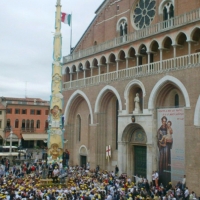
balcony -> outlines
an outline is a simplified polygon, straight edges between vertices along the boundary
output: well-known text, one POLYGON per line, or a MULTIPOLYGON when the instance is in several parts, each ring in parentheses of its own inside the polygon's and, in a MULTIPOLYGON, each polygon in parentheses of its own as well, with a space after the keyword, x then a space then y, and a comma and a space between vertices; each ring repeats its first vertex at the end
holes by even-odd
POLYGON ((142 39, 146 37, 150 36, 167 31, 168 30, 180 27, 197 21, 200 20, 200 8, 199 7, 198 9, 188 12, 165 21, 154 24, 141 30, 136 31, 125 36, 115 38, 111 40, 105 42, 98 45, 93 46, 89 48, 75 52, 74 53, 67 56, 63 57, 63 64, 70 62, 74 60, 86 57, 112 48, 128 43, 142 39))
POLYGON ((7 132, 9 132, 11 131, 11 127, 5 127, 4 130, 5 134, 7 132))
POLYGON ((21 128, 21 132, 24 133, 24 132, 29 133, 34 133, 36 130, 36 128, 21 128))
POLYGON ((63 83, 63 90, 68 90, 81 88, 91 86, 98 85, 102 83, 106 83, 108 84, 114 81, 124 80, 129 79, 160 74, 172 71, 176 71, 181 70, 188 68, 200 67, 200 53, 194 53, 196 54, 187 55, 170 59, 138 66, 136 66, 112 72, 90 77, 69 82, 67 82, 63 83))

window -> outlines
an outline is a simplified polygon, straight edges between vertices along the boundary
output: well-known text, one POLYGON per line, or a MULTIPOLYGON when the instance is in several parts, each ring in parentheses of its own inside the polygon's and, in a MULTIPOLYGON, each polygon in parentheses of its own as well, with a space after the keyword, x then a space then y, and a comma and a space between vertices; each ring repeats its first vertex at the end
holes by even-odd
POLYGON ((37 110, 36 113, 37 115, 41 115, 41 110, 37 110))
POLYGON ((7 127, 10 127, 11 125, 10 119, 7 119, 7 127))
POLYGON ((45 115, 49 115, 49 110, 45 110, 45 115))
POLYGON ((154 0, 150 0, 146 1, 142 0, 139 0, 139 1, 136 6, 133 13, 133 19, 134 25, 136 29, 142 29, 149 26, 153 20, 156 13, 156 1, 154 0))
POLYGON ((179 107, 179 96, 180 95, 176 94, 174 99, 175 103, 175 107, 179 107))
POLYGON ((81 118, 79 114, 77 117, 77 141, 81 141, 81 118))
POLYGON ((2 121, 0 119, 0 128, 2 128, 2 121))
POLYGON ((36 128, 38 128, 39 130, 40 126, 40 120, 37 120, 36 128))
POLYGON ((2 111, 0 111, 0 115, 2 115, 2 111))
POLYGON ((35 115, 35 110, 33 109, 31 109, 30 112, 31 115, 35 115))
POLYGON ((21 128, 24 129, 25 129, 25 120, 23 118, 22 123, 22 124, 21 128))
POLYGON ((15 109, 15 114, 20 114, 20 109, 15 109))
POLYGON ((31 120, 31 128, 34 128, 34 120, 31 120))
POLYGON ((22 114, 27 114, 27 110, 26 109, 22 109, 22 114))
POLYGON ((49 129, 48 128, 48 120, 46 120, 45 123, 45 130, 49 129))
POLYGON ((6 112, 7 114, 11 114, 12 113, 12 109, 11 108, 7 108, 6 112))
POLYGON ((15 128, 19 128, 19 120, 17 118, 15 121, 15 128))
POLYGON ((30 120, 26 120, 26 128, 30 128, 30 120))

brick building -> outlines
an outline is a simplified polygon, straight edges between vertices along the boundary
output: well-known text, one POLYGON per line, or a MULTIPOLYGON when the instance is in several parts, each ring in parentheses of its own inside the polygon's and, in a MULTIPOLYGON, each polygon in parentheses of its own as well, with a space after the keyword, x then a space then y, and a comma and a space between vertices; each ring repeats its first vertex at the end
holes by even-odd
POLYGON ((12 139, 13 145, 18 146, 21 144, 24 148, 32 148, 37 146, 41 147, 46 145, 45 140, 47 140, 48 117, 49 111, 49 102, 38 98, 17 98, 5 97, 1 97, 0 100, 1 103, 4 107, 6 111, 5 117, 4 130, 4 134, 2 137, 4 138, 4 142, 9 144, 10 140, 10 133, 12 128, 13 135, 12 139))
POLYGON ((115 164, 119 166, 120 172, 124 172, 131 176, 135 174, 145 176, 151 181, 152 171, 158 170, 162 183, 181 181, 185 173, 187 177, 187 186, 197 191, 200 186, 200 161, 199 157, 200 149, 200 53, 200 1, 175 0, 104 0, 95 13, 95 17, 76 45, 72 53, 63 57, 63 84, 65 127, 66 132, 65 136, 68 141, 67 146, 71 153, 71 164, 84 164, 89 161, 93 169, 98 163, 102 169, 114 170, 115 164), (109 144, 111 148, 111 158, 106 160, 106 148, 109 144))

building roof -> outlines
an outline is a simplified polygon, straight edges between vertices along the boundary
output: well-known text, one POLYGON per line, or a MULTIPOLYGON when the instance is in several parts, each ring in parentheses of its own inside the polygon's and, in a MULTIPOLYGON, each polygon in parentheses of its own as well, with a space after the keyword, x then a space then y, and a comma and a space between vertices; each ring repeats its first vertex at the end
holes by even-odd
POLYGON ((82 35, 78 42, 77 43, 74 47, 71 53, 74 51, 83 38, 91 26, 95 20, 97 16, 98 12, 103 6, 107 0, 104 0, 95 12, 96 15, 95 16, 85 31, 82 35))
POLYGON ((39 102, 43 102, 46 101, 39 98, 31 98, 25 97, 27 98, 22 98, 8 97, 2 97, 1 96, 2 100, 7 101, 27 101, 34 102, 35 101, 39 102))
POLYGON ((0 110, 5 110, 6 108, 0 101, 0 110))

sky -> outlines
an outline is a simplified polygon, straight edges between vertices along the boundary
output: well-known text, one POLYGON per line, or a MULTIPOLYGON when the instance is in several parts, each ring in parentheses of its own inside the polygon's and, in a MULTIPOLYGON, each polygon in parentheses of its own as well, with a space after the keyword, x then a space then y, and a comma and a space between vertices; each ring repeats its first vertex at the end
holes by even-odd
MULTIPOLYGON (((1 0, 0 3, 0 53, 0 96, 9 97, 15 97, 24 98, 25 96, 31 98, 40 98, 44 100, 50 100, 51 90, 51 78, 53 57, 52 59, 53 51, 53 38, 55 19, 56 4, 57 0, 1 0)), ((95 12, 104 0, 61 0, 62 7, 62 11, 71 14, 72 12, 72 46, 75 46, 91 22, 95 15, 95 12)), ((65 56, 69 54, 70 46, 70 27, 67 25, 62 23, 61 33, 62 31, 62 56, 65 56)))

